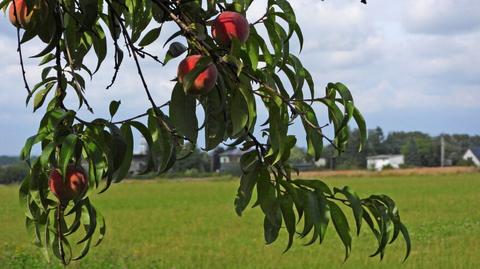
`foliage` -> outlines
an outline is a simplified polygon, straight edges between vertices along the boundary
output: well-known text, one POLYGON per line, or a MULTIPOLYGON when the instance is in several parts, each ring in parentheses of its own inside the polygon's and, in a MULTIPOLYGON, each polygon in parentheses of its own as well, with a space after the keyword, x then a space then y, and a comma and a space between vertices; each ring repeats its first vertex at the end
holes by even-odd
POLYGON ((290 157, 289 160, 294 164, 298 163, 302 163, 311 162, 312 158, 311 156, 306 153, 305 149, 301 148, 297 146, 295 146, 291 149, 290 153, 290 157))
POLYGON ((204 152, 195 147, 189 157, 184 159, 178 160, 175 163, 169 171, 176 173, 183 172, 187 170, 194 170, 198 172, 209 172, 211 164, 210 162, 210 158, 207 153, 204 152))
MULTIPOLYGON (((250 203, 255 188, 257 200, 253 206, 259 206, 264 215, 264 237, 267 244, 275 242, 283 225, 288 233, 288 251, 297 233, 302 237, 311 236, 310 244, 323 241, 329 224, 334 227, 345 247, 345 259, 350 255, 352 237, 342 204, 350 208, 355 216, 356 234, 364 223, 377 239, 378 247, 374 254, 382 258, 387 244, 402 235, 407 243, 407 257, 410 249, 410 240, 394 202, 386 195, 374 195, 361 199, 348 187, 332 189, 319 180, 293 180, 291 175, 295 172, 289 161, 290 151, 298 141, 287 132, 294 121, 301 121, 305 130, 308 154, 317 161, 321 156, 324 138, 339 151, 345 150, 350 136, 348 124, 355 121, 360 131, 360 149, 366 143, 366 125, 348 88, 341 83, 328 83, 322 97, 317 97, 312 76, 290 49, 294 37, 302 49, 303 36, 292 8, 287 0, 267 0, 264 16, 250 24, 250 35, 244 44, 234 38, 228 48, 218 44, 208 34, 208 23, 220 12, 227 10, 244 14, 253 0, 224 1, 108 0, 25 0, 29 8, 44 7, 48 16, 33 16, 38 19, 23 30, 17 29, 20 58, 22 45, 37 37, 46 44, 36 56, 42 68, 41 79, 31 90, 26 82, 27 104, 32 104, 35 112, 43 106, 46 110, 37 132, 26 141, 21 156, 31 167, 21 186, 20 197, 26 212, 26 226, 47 258, 52 253, 64 264, 83 258, 91 247, 100 243, 106 232, 105 220, 93 203, 91 195, 95 190, 105 191, 114 183, 119 182, 127 175, 132 158, 134 130, 143 135, 149 147, 148 171, 162 173, 170 169, 178 160, 189 156, 201 130, 205 133, 204 149, 208 151, 227 140, 245 150, 241 163, 243 173, 235 202, 235 210, 240 216, 250 203), (122 103, 114 101, 110 105, 110 119, 98 118, 90 121, 80 118, 74 109, 65 106, 66 94, 76 96, 79 107, 94 112, 85 95, 85 78, 92 78, 107 56, 112 53, 115 63, 112 86, 126 54, 133 59, 146 96, 150 104, 145 113, 118 121, 115 116, 122 103), (149 58, 163 65, 184 54, 202 56, 193 70, 174 86, 170 102, 159 106, 152 97, 141 67, 142 58, 149 58), (82 164, 88 165, 89 191, 85 196, 67 203, 59 202, 48 189, 49 172, 58 168, 64 177, 68 166, 82 164), (207 94, 195 96, 187 94, 199 74, 213 62, 219 73, 215 88, 207 94), (174 24, 179 31, 167 38, 168 51, 164 58, 148 52, 149 45, 160 40, 163 24, 174 24), (312 107, 313 103, 323 104, 328 110, 328 117, 336 137, 328 138, 322 132, 323 127, 312 107), (269 114, 266 122, 257 124, 257 112, 262 105, 269 114), (30 156, 31 148, 38 143, 43 151, 38 159, 32 160, 30 156), (87 57, 96 57, 96 65, 87 67, 87 57), (71 244, 74 238, 82 238, 75 243, 82 246, 79 252, 71 244), (203 110, 204 120, 197 116, 197 103, 203 110), (299 222, 304 224, 299 234, 296 227, 299 222), (146 124, 140 121, 140 117, 146 117, 146 124)), ((0 7, 6 7, 12 0, 2 0, 0 7)))

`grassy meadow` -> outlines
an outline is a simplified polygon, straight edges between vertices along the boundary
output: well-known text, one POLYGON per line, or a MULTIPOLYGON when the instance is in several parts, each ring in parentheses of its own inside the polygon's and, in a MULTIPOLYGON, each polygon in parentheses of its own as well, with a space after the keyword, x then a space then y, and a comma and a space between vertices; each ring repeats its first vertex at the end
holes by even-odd
MULTIPOLYGON (((107 193, 93 197, 94 203, 107 219, 107 235, 102 244, 92 250, 84 260, 70 264, 72 268, 271 268, 472 268, 480 268, 480 172, 444 175, 393 176, 329 178, 325 180, 332 186, 350 185, 362 196, 372 193, 386 193, 396 200, 405 223, 410 231, 413 249, 410 257, 405 263, 401 263, 406 248, 401 238, 387 248, 386 256, 383 261, 368 257, 375 249, 375 242, 367 227, 363 227, 360 237, 354 237, 352 255, 343 263, 344 249, 331 224, 323 245, 301 246, 307 240, 296 240, 291 250, 282 255, 286 242, 286 234, 283 230, 278 240, 272 245, 266 246, 263 241, 263 221, 259 208, 247 209, 243 217, 237 217, 234 212, 233 202, 238 182, 234 179, 226 179, 162 181, 128 181, 112 186, 107 193)), ((62 268, 54 258, 48 265, 40 252, 31 244, 24 227, 22 212, 18 202, 17 186, 0 186, 0 268, 62 268)))

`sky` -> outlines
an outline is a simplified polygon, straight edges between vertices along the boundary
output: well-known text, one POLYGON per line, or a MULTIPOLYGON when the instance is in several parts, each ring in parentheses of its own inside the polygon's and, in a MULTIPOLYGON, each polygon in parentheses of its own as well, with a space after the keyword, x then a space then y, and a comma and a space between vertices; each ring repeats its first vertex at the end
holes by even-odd
MULTIPOLYGON (((300 58, 313 76, 319 97, 328 82, 343 82, 352 91, 356 104, 366 119, 368 128, 381 127, 385 133, 396 131, 419 131, 434 135, 445 133, 480 134, 480 2, 476 0, 401 0, 369 0, 366 6, 355 0, 296 0, 291 2, 304 35, 305 42, 300 58)), ((23 84, 16 47, 16 31, 5 16, 0 16, 0 76, 0 155, 17 155, 26 138, 36 133, 43 110, 32 113, 32 105, 25 106, 26 91, 23 84)), ((113 62, 109 59, 87 85, 86 95, 95 112, 94 116, 83 109, 78 113, 87 120, 108 115, 108 105, 111 100, 122 100, 118 116, 124 118, 144 112, 149 104, 139 80, 132 60, 126 57, 115 86, 106 90, 113 73, 113 62)), ((160 105, 170 97, 173 85, 170 80, 175 77, 177 61, 173 61, 164 68, 152 61, 142 60, 142 66, 155 99, 160 105)), ((32 87, 40 77, 40 70, 37 66, 37 59, 26 59, 27 79, 32 87)), ((265 1, 257 0, 247 15, 248 21, 254 21, 263 15, 265 1)), ((31 56, 42 49, 42 43, 35 41, 23 46, 24 56, 31 56)), ((147 49, 154 54, 165 55, 162 41, 147 49)), ((161 40, 165 40, 175 30, 174 26, 163 29, 161 40)), ((294 125, 291 133, 302 136, 301 127, 294 125)), ((327 119, 320 112, 318 121, 326 123, 327 119)), ((87 59, 87 65, 94 67, 95 63, 91 57, 87 59)), ((298 53, 298 44, 294 44, 291 52, 298 53)), ((305 145, 304 139, 299 139, 299 145, 305 145)), ((76 107, 75 103, 70 101, 70 107, 76 107)))

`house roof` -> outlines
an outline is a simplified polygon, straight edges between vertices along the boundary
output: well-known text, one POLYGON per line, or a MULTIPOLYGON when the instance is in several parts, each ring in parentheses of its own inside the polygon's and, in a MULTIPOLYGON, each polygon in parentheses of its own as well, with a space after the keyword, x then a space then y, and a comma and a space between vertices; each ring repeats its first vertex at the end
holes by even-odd
POLYGON ((476 158, 480 160, 480 146, 478 146, 474 147, 470 148, 470 149, 472 152, 476 157, 476 158))

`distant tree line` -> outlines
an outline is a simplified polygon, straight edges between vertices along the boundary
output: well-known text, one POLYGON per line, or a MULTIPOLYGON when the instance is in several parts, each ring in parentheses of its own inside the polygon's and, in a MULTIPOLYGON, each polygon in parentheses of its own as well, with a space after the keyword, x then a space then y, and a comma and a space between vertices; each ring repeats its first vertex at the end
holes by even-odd
POLYGON ((19 182, 26 176, 28 172, 28 168, 25 163, 20 161, 18 157, 10 157, 0 156, 0 162, 1 160, 0 169, 0 184, 8 184, 12 183, 19 182))
MULTIPOLYGON (((461 158, 468 148, 480 145, 480 136, 473 136, 458 134, 450 135, 433 136, 420 132, 392 132, 385 136, 382 128, 378 127, 368 131, 368 138, 367 143, 362 151, 358 153, 358 147, 360 139, 359 132, 355 129, 351 131, 351 140, 343 154, 338 154, 332 146, 326 146, 323 156, 327 162, 327 168, 342 169, 361 169, 366 168, 366 161, 368 156, 384 154, 404 154, 405 166, 424 166, 429 167, 440 166, 441 162, 441 136, 443 136, 445 143, 445 159, 447 165, 463 165, 468 164, 461 158)), ((176 162, 169 172, 170 175, 175 174, 183 176, 199 176, 216 171, 220 168, 219 155, 228 149, 219 147, 208 154, 195 147, 188 158, 184 158, 176 162)), ((28 170, 26 164, 20 161, 18 157, 6 156, 0 156, 0 184, 7 184, 22 181, 28 170)), ((295 164, 313 162, 312 158, 307 155, 304 148, 294 147, 291 153, 291 162, 295 164)))
POLYGON ((368 156, 387 154, 400 154, 404 155, 406 166, 413 166, 432 167, 441 165, 441 137, 444 138, 445 161, 446 165, 463 165, 467 164, 461 158, 468 148, 480 145, 480 135, 473 136, 462 134, 456 134, 452 135, 444 134, 437 136, 431 136, 425 133, 419 132, 392 132, 385 136, 383 130, 379 127, 368 131, 368 138, 367 143, 362 151, 358 153, 358 147, 360 139, 358 130, 352 130, 351 140, 346 150, 342 154, 338 155, 332 146, 327 146, 324 156, 327 160, 327 166, 342 169, 366 168, 366 161, 368 156))
POLYGON ((19 158, 14 156, 6 156, 2 155, 1 157, 0 155, 0 166, 15 164, 19 162, 20 162, 19 158))

